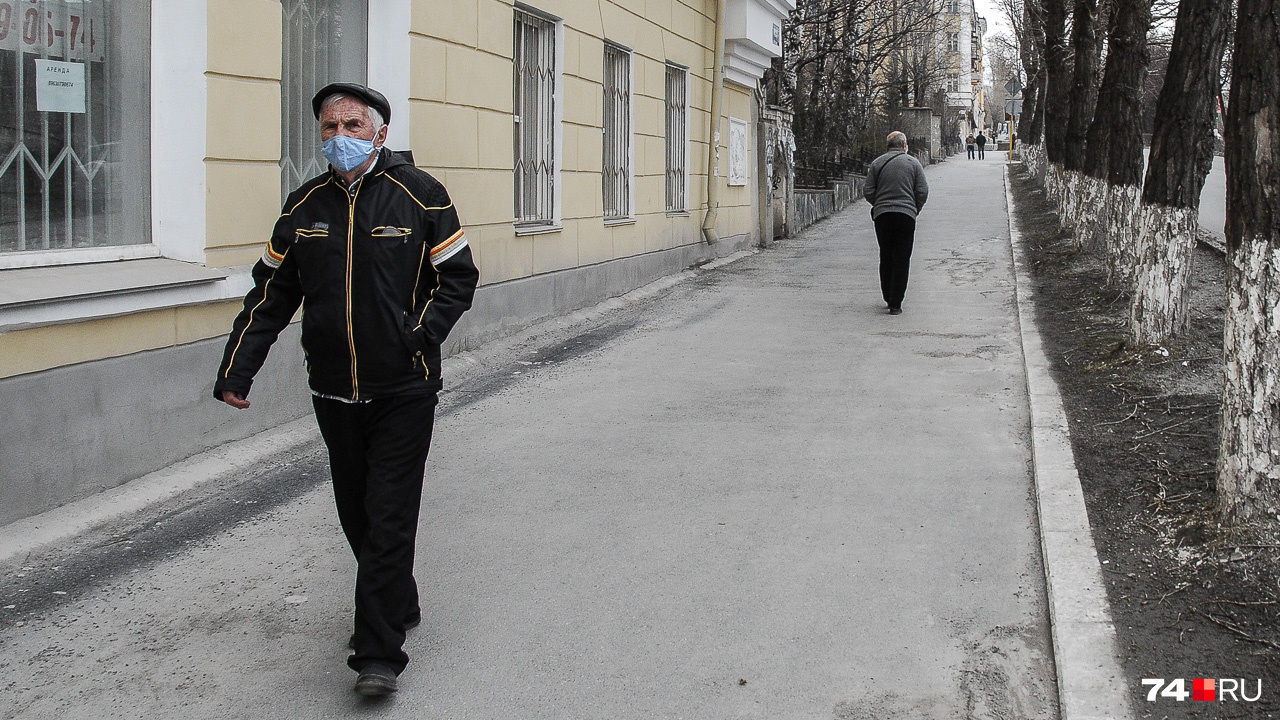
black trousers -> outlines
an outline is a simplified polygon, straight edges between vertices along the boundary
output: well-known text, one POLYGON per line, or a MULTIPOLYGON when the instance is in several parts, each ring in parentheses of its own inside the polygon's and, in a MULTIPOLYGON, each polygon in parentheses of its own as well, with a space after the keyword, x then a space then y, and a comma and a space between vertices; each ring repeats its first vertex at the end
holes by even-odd
POLYGON ((313 396, 316 418, 329 452, 335 500, 340 523, 358 564, 355 586, 354 651, 347 664, 358 671, 371 661, 387 665, 399 674, 409 662, 403 647, 406 625, 420 618, 417 584, 413 574, 417 527, 426 460, 430 446, 437 396, 433 394, 400 396, 353 404, 313 396))
POLYGON ((883 298, 890 308, 900 308, 904 297, 908 281, 909 267, 914 241, 915 219, 903 213, 885 212, 876 217, 874 221, 880 252, 879 272, 883 298))

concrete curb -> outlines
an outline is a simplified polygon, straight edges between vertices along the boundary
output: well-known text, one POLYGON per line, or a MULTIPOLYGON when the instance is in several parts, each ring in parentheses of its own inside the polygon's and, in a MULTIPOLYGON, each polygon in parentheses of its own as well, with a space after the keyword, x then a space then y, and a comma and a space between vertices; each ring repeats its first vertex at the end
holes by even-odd
POLYGON ((1070 440, 1068 421, 1035 324, 1029 268, 1025 265, 1023 244, 1015 219, 1015 207, 1006 164, 1004 178, 1014 263, 1017 306, 1030 406, 1034 476, 1062 720, 1128 719, 1134 717, 1122 669, 1100 564, 1097 557, 1070 440))

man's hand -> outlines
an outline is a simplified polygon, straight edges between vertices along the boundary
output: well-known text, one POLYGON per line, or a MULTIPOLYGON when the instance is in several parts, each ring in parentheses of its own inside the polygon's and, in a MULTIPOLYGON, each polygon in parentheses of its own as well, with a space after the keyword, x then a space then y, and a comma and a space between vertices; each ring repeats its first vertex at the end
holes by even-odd
POLYGON ((222 401, 231 406, 237 409, 247 409, 251 404, 240 394, 224 390, 221 394, 222 401))

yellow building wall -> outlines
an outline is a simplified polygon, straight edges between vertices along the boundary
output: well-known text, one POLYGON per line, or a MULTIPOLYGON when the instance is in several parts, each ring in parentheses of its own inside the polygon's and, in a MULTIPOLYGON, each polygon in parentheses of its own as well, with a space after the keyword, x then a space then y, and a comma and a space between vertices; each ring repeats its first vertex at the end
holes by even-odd
POLYGON ((206 175, 206 262, 211 268, 250 264, 260 256, 269 231, 279 214, 280 102, 282 14, 279 0, 209 0, 207 8, 208 37, 206 175))
MULTIPOLYGON (((529 6, 562 20, 560 188, 561 229, 533 234, 517 234, 513 221, 514 163, 511 33, 514 7, 512 0, 480 0, 478 4, 441 0, 416 0, 413 7, 410 141, 419 164, 443 181, 456 204, 485 285, 598 263, 698 242, 706 198, 707 147, 715 2, 703 0, 542 0, 529 6), (634 222, 604 223, 602 202, 603 54, 606 40, 632 50, 634 222), (690 68, 689 213, 673 216, 665 214, 665 73, 668 60, 690 68)), ((751 202, 749 189, 725 187, 721 194, 722 211, 718 227, 722 237, 752 232, 751 214, 733 210, 751 202)), ((750 121, 751 93, 726 85, 724 114, 750 121)), ((721 149, 721 183, 727 172, 727 150, 721 149)), ((722 122, 722 143, 727 140, 727 119, 722 122)))
MULTIPOLYGON (((551 233, 516 235, 513 220, 512 0, 414 0, 410 32, 410 144, 419 165, 443 181, 456 204, 485 285, 599 263, 702 241, 700 228, 705 211, 714 0, 544 0, 532 6, 563 19, 562 228, 551 233), (629 47, 633 54, 634 222, 607 225, 602 218, 601 161, 602 152, 603 54, 605 40, 629 47), (668 60, 689 67, 688 214, 665 214, 665 71, 668 60)), ((206 168, 206 264, 211 267, 243 266, 255 262, 279 213, 281 7, 278 0, 208 0, 208 32, 206 168)), ((3 377, 192 342, 225 334, 241 303, 238 299, 204 306, 170 308, 111 318, 16 331, 0 335, 0 352, 8 357, 3 377)), ((746 90, 726 83, 721 124, 719 235, 726 237, 753 232, 750 187, 727 187, 728 116, 751 120, 751 94, 746 90)))

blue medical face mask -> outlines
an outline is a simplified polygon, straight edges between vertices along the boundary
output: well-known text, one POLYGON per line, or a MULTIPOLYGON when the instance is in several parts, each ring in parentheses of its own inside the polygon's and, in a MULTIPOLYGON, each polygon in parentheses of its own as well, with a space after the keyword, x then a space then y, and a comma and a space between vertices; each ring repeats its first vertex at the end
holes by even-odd
POLYGON ((365 140, 339 134, 322 143, 322 153, 335 168, 342 172, 349 172, 357 168, 367 160, 375 149, 374 140, 365 140))

